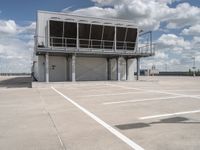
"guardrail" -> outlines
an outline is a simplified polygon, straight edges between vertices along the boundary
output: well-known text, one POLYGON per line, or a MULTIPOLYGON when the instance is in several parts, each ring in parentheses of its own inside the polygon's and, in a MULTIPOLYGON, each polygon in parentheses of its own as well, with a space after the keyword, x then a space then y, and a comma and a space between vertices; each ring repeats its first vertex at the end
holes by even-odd
POLYGON ((121 41, 107 40, 87 39, 80 39, 79 38, 78 43, 76 38, 71 38, 57 37, 53 37, 47 38, 39 36, 35 36, 35 49, 40 48, 48 48, 56 50, 57 49, 62 49, 62 48, 66 50, 72 48, 74 48, 78 50, 85 49, 87 49, 91 51, 101 50, 104 51, 118 51, 127 53, 135 53, 150 54, 154 54, 155 52, 155 44, 151 43, 146 43, 141 46, 137 42, 121 41))

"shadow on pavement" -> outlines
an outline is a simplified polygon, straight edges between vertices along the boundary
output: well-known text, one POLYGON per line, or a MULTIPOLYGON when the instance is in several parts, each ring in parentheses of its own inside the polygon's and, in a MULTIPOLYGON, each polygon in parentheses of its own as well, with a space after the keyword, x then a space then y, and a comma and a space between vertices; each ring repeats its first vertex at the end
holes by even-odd
POLYGON ((174 118, 161 119, 161 120, 157 122, 143 123, 134 123, 126 124, 116 125, 114 126, 121 130, 126 130, 133 129, 142 128, 149 127, 154 124, 165 124, 169 123, 170 125, 170 123, 175 124, 175 123, 188 124, 200 124, 200 122, 190 122, 188 118, 182 117, 172 117, 174 118), (186 121, 188 122, 185 122, 186 121))
POLYGON ((23 76, 13 77, 9 76, 11 77, 0 77, 0 87, 9 88, 32 88, 32 78, 29 76, 23 76))

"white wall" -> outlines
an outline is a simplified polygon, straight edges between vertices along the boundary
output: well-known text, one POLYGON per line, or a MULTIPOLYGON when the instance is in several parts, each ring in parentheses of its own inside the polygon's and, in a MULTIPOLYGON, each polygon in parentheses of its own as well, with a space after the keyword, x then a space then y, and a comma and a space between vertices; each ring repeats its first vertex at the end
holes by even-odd
POLYGON ((106 58, 101 58, 83 57, 76 57, 76 80, 78 81, 83 80, 81 81, 88 80, 107 80, 107 62, 106 58))

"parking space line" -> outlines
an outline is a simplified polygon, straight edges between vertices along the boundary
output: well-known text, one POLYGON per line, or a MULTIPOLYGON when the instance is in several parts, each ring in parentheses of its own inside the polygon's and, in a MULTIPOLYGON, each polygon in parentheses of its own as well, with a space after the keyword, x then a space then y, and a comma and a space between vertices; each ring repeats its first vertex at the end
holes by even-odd
POLYGON ((136 150, 145 150, 140 146, 124 135, 118 131, 102 120, 86 109, 68 97, 53 87, 51 87, 54 91, 63 97, 69 102, 71 103, 79 109, 86 114, 91 118, 101 125, 109 131, 114 135, 124 142, 132 148, 136 150))
POLYGON ((184 96, 173 96, 169 97, 163 97, 151 98, 136 100, 132 100, 118 101, 108 102, 104 102, 103 105, 119 104, 128 103, 133 103, 140 102, 149 101, 164 100, 177 98, 186 97, 184 96))
POLYGON ((198 99, 200 99, 200 97, 195 95, 190 95, 177 93, 164 91, 158 90, 151 90, 138 88, 126 87, 126 86, 112 85, 110 83, 110 86, 120 87, 126 89, 131 89, 143 91, 148 92, 156 93, 165 94, 177 96, 181 96, 193 98, 198 99))
POLYGON ((135 93, 135 94, 138 93, 144 93, 142 92, 126 92, 122 93, 114 93, 102 94, 98 94, 90 95, 78 96, 81 97, 95 97, 106 96, 110 96, 123 95, 135 93))
POLYGON ((149 116, 141 117, 138 119, 143 120, 150 119, 159 118, 173 116, 179 115, 188 114, 200 113, 200 110, 196 110, 192 111, 188 111, 182 112, 172 113, 164 114, 149 116))
POLYGON ((168 90, 170 89, 164 91, 176 91, 180 92, 178 91, 183 92, 187 91, 186 92, 188 91, 192 91, 197 92, 195 91, 200 91, 199 89, 187 89, 179 90, 181 89, 177 90, 173 90, 175 89, 171 90, 173 89, 168 90))

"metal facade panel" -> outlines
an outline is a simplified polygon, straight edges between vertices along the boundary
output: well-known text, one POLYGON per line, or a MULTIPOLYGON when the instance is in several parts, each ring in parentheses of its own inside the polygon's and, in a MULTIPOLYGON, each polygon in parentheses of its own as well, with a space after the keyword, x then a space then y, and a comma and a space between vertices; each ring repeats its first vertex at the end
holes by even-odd
POLYGON ((52 82, 66 81, 67 79, 67 64, 66 57, 62 56, 64 57, 60 56, 49 56, 49 81, 52 82))
POLYGON ((78 81, 91 80, 89 81, 103 80, 107 80, 107 62, 106 58, 100 58, 82 57, 77 57, 76 60, 76 80, 78 81))

